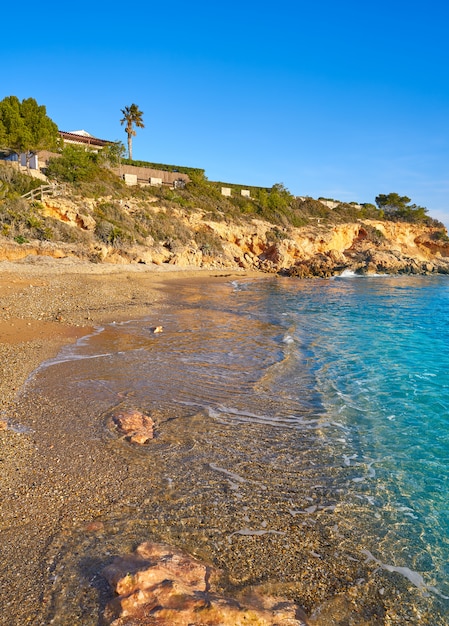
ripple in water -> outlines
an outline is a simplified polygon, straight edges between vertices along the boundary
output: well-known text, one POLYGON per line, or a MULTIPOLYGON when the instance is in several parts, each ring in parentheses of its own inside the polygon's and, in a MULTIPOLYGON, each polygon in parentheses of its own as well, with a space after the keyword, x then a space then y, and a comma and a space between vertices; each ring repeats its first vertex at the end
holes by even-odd
POLYGON ((51 618, 62 621, 81 601, 70 580, 81 545, 93 564, 150 536, 172 542, 216 563, 226 571, 229 587, 267 583, 299 600, 309 613, 315 611, 315 623, 337 623, 336 615, 348 620, 370 610, 375 624, 449 624, 448 577, 449 547, 447 517, 448 470, 449 342, 446 314, 449 301, 449 284, 445 278, 352 278, 329 281, 302 281, 278 279, 221 285, 193 284, 178 292, 175 310, 161 309, 157 318, 112 325, 61 353, 57 359, 39 370, 26 393, 45 393, 50 405, 66 401, 67 423, 74 427, 82 411, 92 423, 92 440, 108 457, 108 463, 127 466, 126 496, 102 508, 104 535, 101 541, 90 540, 74 529, 68 539, 57 538, 48 550, 58 554, 59 582, 51 584, 55 598, 69 588, 73 599, 54 610, 51 618), (121 402, 159 413, 158 437, 148 449, 137 451, 125 443, 103 438, 103 415, 121 402), (147 330, 155 322, 163 324, 164 332, 156 337, 147 330), (350 588, 353 602, 342 601, 350 588))

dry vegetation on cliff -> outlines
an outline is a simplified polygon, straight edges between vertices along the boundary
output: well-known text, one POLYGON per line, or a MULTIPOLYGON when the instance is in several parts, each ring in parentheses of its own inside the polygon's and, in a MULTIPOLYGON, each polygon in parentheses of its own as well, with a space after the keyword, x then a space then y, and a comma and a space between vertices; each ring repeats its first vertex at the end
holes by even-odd
MULTIPOLYGON (((384 212, 373 205, 340 204, 331 209, 319 200, 293 197, 283 185, 278 184, 269 189, 251 188, 251 197, 242 197, 235 188, 232 197, 222 196, 219 183, 210 183, 201 172, 192 175, 192 180, 183 190, 160 187, 128 187, 103 164, 91 159, 87 171, 82 164, 69 172, 86 172, 60 189, 60 195, 29 201, 20 196, 42 183, 6 164, 0 164, 0 259, 16 260, 34 254, 62 257, 75 257, 95 262, 162 264, 212 268, 241 267, 302 277, 313 276, 330 276, 346 269, 362 272, 407 272, 411 273, 448 272, 449 240, 442 224, 428 217, 420 207, 385 218, 384 212)), ((57 169, 59 180, 67 180, 57 169)))

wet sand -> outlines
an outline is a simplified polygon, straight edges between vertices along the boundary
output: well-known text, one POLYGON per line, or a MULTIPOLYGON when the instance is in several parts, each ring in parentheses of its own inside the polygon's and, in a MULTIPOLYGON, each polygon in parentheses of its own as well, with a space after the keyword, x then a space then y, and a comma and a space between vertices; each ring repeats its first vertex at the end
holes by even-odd
MULTIPOLYGON (((40 411, 39 428, 33 432, 21 432, 18 411, 30 410, 30 421, 40 402, 38 398, 27 407, 20 406, 20 391, 30 375, 41 363, 57 354, 62 346, 90 333, 93 328, 108 322, 150 317, 153 309, 175 295, 177 281, 208 280, 214 281, 246 276, 247 272, 225 272, 204 270, 187 270, 171 267, 121 266, 99 265, 31 257, 20 263, 0 262, 0 463, 2 479, 0 485, 0 547, 2 565, 0 569, 0 624, 14 625, 46 623, 39 616, 46 601, 43 577, 48 574, 48 566, 45 562, 49 538, 66 527, 95 517, 95 502, 78 510, 63 505, 66 501, 81 502, 78 493, 86 491, 83 455, 88 451, 79 449, 79 467, 67 466, 68 459, 73 457, 73 442, 55 430, 53 423, 45 423, 45 411, 40 411)), ((109 475, 105 468, 102 475, 111 481, 105 497, 120 492, 120 476, 109 475)), ((91 449, 93 462, 102 463, 100 454, 97 459, 91 449)))
POLYGON ((0 410, 5 410, 26 378, 40 363, 56 354, 61 346, 89 333, 92 327, 109 322, 143 317, 151 314, 151 307, 165 300, 164 288, 177 281, 236 276, 261 275, 246 272, 187 269, 182 269, 171 266, 114 265, 81 263, 64 259, 58 260, 31 257, 23 262, 0 262, 0 410))
MULTIPOLYGON (((357 546, 353 546, 350 520, 344 536, 335 537, 331 518, 315 526, 298 525, 290 514, 273 513, 273 501, 256 492, 251 482, 239 486, 249 502, 256 497, 260 519, 271 519, 281 534, 250 537, 244 546, 238 531, 212 554, 222 524, 235 516, 232 498, 226 497, 214 513, 205 499, 203 506, 206 525, 194 528, 196 544, 190 547, 188 537, 194 534, 188 524, 197 524, 198 514, 184 504, 184 517, 178 520, 178 504, 169 490, 156 501, 146 502, 148 478, 136 481, 136 473, 147 471, 147 465, 137 457, 126 460, 112 444, 99 445, 99 428, 91 423, 87 397, 58 399, 58 389, 65 387, 58 370, 53 374, 51 394, 39 395, 30 384, 32 393, 22 393, 28 376, 44 361, 56 355, 62 346, 90 333, 92 329, 108 322, 146 317, 158 326, 162 307, 176 307, 179 281, 219 282, 262 275, 245 272, 182 270, 166 267, 92 265, 63 260, 30 259, 21 263, 0 263, 0 394, 2 429, 0 433, 0 566, 0 625, 8 626, 36 625, 98 626, 108 590, 101 574, 106 555, 115 553, 120 534, 120 552, 133 551, 136 541, 148 540, 147 529, 152 527, 159 539, 198 551, 200 557, 214 558, 221 567, 231 566, 238 586, 264 579, 264 549, 268 550, 276 578, 281 582, 284 570, 296 571, 295 583, 291 585, 291 598, 300 597, 306 611, 334 595, 327 614, 324 604, 314 624, 392 625, 436 623, 426 613, 425 598, 418 614, 413 615, 405 602, 397 603, 397 597, 406 598, 406 585, 400 577, 395 580, 358 559, 357 546), (354 557, 344 566, 339 557, 326 562, 316 555, 336 545, 354 557), (68 566, 69 556, 83 565, 83 580, 68 566), (79 415, 79 421, 69 423, 67 415, 79 415), (142 507, 145 524, 140 525, 138 509, 142 507), (17 428, 25 423, 30 429, 24 432, 17 428), (68 618, 66 607, 74 607, 68 618), (369 577, 367 569, 377 572, 369 577)), ((176 421, 168 422, 166 438, 179 439, 179 454, 168 458, 173 475, 180 475, 183 462, 194 464, 193 478, 203 475, 206 457, 201 455, 209 440, 207 429, 216 427, 197 418, 195 456, 189 453, 189 432, 176 432, 176 421)), ((220 426, 223 448, 236 454, 235 465, 241 449, 253 446, 252 426, 246 429, 220 426)), ((273 445, 290 445, 291 434, 272 432, 273 445)), ((151 480, 159 486, 164 477, 158 465, 152 469, 151 480)), ((309 446, 298 456, 306 465, 316 452, 309 446)), ((189 487, 202 491, 202 481, 189 487)), ((289 590, 285 583, 280 593, 289 590)))

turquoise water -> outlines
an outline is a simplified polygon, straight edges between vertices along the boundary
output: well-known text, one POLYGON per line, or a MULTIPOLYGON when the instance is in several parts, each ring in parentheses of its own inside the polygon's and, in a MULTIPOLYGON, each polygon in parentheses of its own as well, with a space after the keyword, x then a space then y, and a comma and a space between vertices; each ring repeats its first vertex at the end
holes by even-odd
POLYGON ((364 526, 364 550, 368 558, 375 559, 390 571, 394 568, 422 589, 441 596, 449 597, 449 283, 445 277, 359 277, 350 276, 326 282, 296 283, 274 283, 268 288, 270 308, 267 318, 288 329, 284 341, 291 343, 296 362, 295 371, 288 373, 280 382, 285 391, 301 393, 301 388, 295 385, 296 372, 305 366, 313 373, 315 391, 322 404, 322 436, 334 456, 354 472, 345 488, 344 506, 347 515, 362 518, 371 515, 385 525, 380 535, 364 526))
POLYGON ((119 451, 140 476, 148 471, 154 479, 151 486, 139 485, 142 492, 130 515, 110 510, 111 521, 131 540, 151 532, 205 556, 230 572, 235 583, 282 582, 320 624, 337 624, 336 618, 318 619, 323 606, 339 593, 360 589, 360 606, 386 605, 377 621, 346 621, 355 624, 449 624, 449 280, 445 277, 346 277, 329 280, 264 279, 184 284, 176 288, 176 305, 155 311, 149 319, 108 326, 63 352, 39 371, 35 381, 59 402, 64 389, 80 398, 81 412, 92 411, 92 417, 112 407, 119 397, 143 410, 158 410, 168 419, 159 423, 160 436, 148 456, 124 448, 119 451), (164 332, 156 336, 149 331, 152 325, 163 325, 164 332))

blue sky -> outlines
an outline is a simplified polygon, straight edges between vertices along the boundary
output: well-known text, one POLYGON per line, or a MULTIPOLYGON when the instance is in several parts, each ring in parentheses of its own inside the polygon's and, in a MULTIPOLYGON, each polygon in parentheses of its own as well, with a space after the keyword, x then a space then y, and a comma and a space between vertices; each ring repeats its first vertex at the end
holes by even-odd
POLYGON ((281 182, 295 195, 325 196, 347 201, 372 202, 377 194, 395 192, 407 196, 449 226, 449 47, 447 33, 449 5, 442 0, 422 2, 395 0, 366 3, 351 1, 296 2, 283 0, 268 4, 231 0, 221 3, 210 2, 118 4, 81 0, 67 7, 50 0, 41 5, 9 3, 2 10, 2 48, 0 80, 0 99, 8 95, 35 98, 63 131, 84 129, 101 138, 126 141, 125 129, 120 125, 121 109, 135 102, 144 113, 145 129, 138 129, 133 144, 133 158, 204 168, 209 179, 263 186, 281 182))

